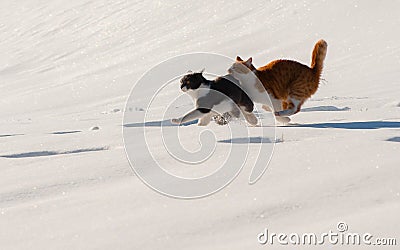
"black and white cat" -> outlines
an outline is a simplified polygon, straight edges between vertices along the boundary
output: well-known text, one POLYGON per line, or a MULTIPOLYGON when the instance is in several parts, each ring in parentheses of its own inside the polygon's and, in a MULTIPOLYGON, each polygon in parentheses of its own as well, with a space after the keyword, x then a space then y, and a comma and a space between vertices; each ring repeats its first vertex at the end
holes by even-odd
POLYGON ((181 124, 199 119, 198 124, 200 126, 205 126, 209 124, 213 116, 220 116, 227 113, 235 117, 239 117, 241 112, 248 123, 253 126, 257 125, 258 121, 257 117, 252 112, 254 108, 254 104, 247 94, 240 88, 240 84, 234 77, 229 74, 215 79, 216 80, 207 80, 203 75, 201 71, 196 73, 189 73, 181 79, 181 90, 189 95, 194 99, 196 109, 179 118, 173 119, 171 121, 176 124, 181 124))

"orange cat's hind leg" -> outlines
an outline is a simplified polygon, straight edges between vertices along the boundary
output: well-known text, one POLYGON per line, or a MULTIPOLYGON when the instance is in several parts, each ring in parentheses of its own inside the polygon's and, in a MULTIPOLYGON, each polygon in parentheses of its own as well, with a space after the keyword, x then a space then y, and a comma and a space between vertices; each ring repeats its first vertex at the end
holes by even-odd
POLYGON ((281 111, 279 111, 275 112, 275 116, 289 116, 295 114, 300 111, 301 105, 302 105, 304 101, 303 100, 299 100, 295 98, 290 98, 284 103, 286 104, 286 108, 285 108, 281 111))
POLYGON ((289 103, 285 101, 282 101, 282 109, 284 110, 288 109, 289 103))
MULTIPOLYGON (((283 124, 287 124, 291 121, 289 117, 277 116, 275 117, 278 122, 283 124)), ((264 104, 263 106, 262 104, 262 107, 265 111, 270 112, 274 112, 273 108, 272 108, 269 106, 264 104)), ((282 103, 282 107, 284 107, 283 105, 283 101, 282 103)))
MULTIPOLYGON (((289 117, 285 116, 275 116, 276 121, 283 124, 287 124, 292 120, 289 117)), ((277 112, 287 109, 289 104, 285 101, 281 101, 281 109, 275 111, 277 112)))

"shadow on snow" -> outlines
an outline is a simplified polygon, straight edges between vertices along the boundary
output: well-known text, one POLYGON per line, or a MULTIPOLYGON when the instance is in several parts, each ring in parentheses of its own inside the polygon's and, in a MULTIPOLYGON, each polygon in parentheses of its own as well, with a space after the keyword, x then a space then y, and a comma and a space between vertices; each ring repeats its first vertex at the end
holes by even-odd
POLYGON ((108 150, 108 147, 94 147, 96 148, 91 148, 81 149, 66 151, 42 151, 26 152, 17 154, 1 155, 0 156, 0 157, 7 158, 26 158, 37 157, 50 156, 59 155, 74 154, 88 152, 92 152, 99 151, 108 150))
POLYGON ((328 123, 324 123, 302 124, 296 124, 285 126, 283 127, 298 127, 317 128, 328 128, 349 129, 371 129, 392 128, 400 128, 400 122, 382 121, 365 121, 363 122, 344 122, 328 123))

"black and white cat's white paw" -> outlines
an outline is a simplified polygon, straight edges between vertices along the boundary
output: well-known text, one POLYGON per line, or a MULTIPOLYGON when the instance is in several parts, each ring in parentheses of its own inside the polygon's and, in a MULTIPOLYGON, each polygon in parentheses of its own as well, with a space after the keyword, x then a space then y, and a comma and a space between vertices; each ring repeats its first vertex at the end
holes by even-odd
POLYGON ((252 113, 248 113, 246 112, 245 111, 244 116, 246 120, 250 125, 255 126, 258 124, 258 120, 256 116, 252 113))

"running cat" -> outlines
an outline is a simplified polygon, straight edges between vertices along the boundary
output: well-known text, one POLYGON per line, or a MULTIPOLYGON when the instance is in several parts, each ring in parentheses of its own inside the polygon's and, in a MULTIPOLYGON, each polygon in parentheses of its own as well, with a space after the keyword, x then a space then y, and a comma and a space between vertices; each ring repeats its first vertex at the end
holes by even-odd
POLYGON ((286 123, 291 120, 287 116, 293 115, 300 111, 301 105, 317 91, 323 67, 323 62, 326 56, 327 50, 327 43, 323 40, 319 40, 315 45, 312 54, 311 68, 298 62, 289 60, 275 60, 262 67, 256 69, 252 63, 252 57, 245 61, 238 56, 235 63, 227 71, 240 81, 241 85, 249 95, 253 102, 264 104, 262 108, 268 111, 273 111, 278 121, 286 123), (265 92, 270 96, 271 103, 266 103, 265 92))
POLYGON ((252 113, 254 106, 254 104, 247 94, 238 86, 240 86, 239 82, 230 75, 219 77, 214 80, 208 80, 202 75, 203 71, 196 73, 190 73, 184 76, 181 80, 181 90, 191 96, 195 100, 196 109, 179 118, 170 120, 176 124, 181 124, 199 119, 198 124, 200 126, 205 126, 209 124, 213 116, 220 116, 223 114, 228 113, 235 117, 239 117, 241 112, 249 124, 255 126, 258 122, 257 117, 252 113))

